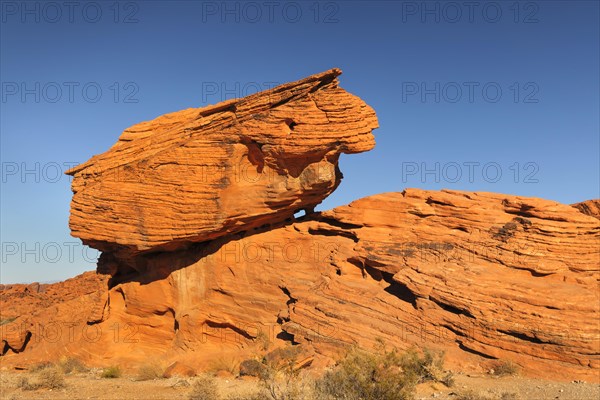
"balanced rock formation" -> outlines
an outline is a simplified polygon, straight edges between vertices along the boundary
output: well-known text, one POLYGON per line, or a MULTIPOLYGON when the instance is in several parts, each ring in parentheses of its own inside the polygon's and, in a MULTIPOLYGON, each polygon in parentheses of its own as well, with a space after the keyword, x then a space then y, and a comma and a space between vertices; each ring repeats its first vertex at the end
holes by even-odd
MULTIPOLYGON (((338 153, 364 151, 374 146, 370 131, 378 125, 372 110, 357 98, 337 88, 337 69, 240 100, 172 114, 127 130, 111 150, 70 171, 74 175, 71 225, 74 235, 104 252, 98 266, 100 288, 91 292, 84 290, 35 313, 18 313, 1 326, 3 364, 19 366, 70 355, 96 367, 118 363, 128 369, 158 360, 166 367, 178 364, 197 371, 211 368, 215 359, 248 360, 263 352, 275 352, 289 344, 297 347, 301 365, 324 366, 351 344, 371 349, 378 341, 403 349, 413 346, 445 350, 451 368, 484 371, 496 360, 519 363, 525 374, 557 378, 600 381, 600 272, 599 257, 600 224, 593 201, 571 206, 545 200, 498 194, 410 189, 363 198, 348 205, 294 219, 295 210, 313 207, 339 185, 338 153), (232 171, 237 164, 251 169, 258 179, 236 180, 232 171), (201 175, 202 166, 222 167, 225 176, 201 175)), ((14 308, 15 297, 0 295, 1 310, 14 308)), ((56 283, 56 292, 71 287, 56 283)))
MULTIPOLYGON (((123 269, 126 256, 142 252, 171 250, 288 219, 299 210, 311 210, 338 186, 342 176, 337 165, 340 153, 356 153, 370 150, 374 145, 372 130, 378 127, 375 112, 361 100, 338 87, 338 68, 238 100, 234 99, 212 106, 171 113, 126 129, 113 148, 66 172, 73 176, 70 226, 73 235, 92 247, 113 255, 117 252, 123 269)), ((140 269, 145 267, 130 262, 129 268, 140 269)), ((111 264, 113 259, 106 254, 104 262, 111 264)))

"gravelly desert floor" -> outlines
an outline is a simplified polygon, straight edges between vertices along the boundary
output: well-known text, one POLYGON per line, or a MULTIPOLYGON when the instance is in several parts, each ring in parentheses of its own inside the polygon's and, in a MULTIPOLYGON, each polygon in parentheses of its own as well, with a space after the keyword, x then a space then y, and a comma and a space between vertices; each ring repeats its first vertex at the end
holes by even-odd
MULTIPOLYGON (((2 371, 0 375, 0 398, 13 400, 22 399, 86 399, 95 400, 130 399, 134 400, 188 399, 192 385, 196 378, 175 378, 138 381, 131 377, 124 377, 112 379, 101 379, 96 371, 66 376, 66 388, 53 390, 45 389, 27 391, 16 387, 20 377, 28 375, 23 372, 12 372, 2 371)), ((554 382, 517 376, 501 377, 494 377, 486 375, 468 375, 456 374, 454 387, 449 388, 439 383, 434 384, 430 383, 419 385, 415 399, 490 400, 529 400, 546 399, 573 400, 600 399, 600 384, 579 382, 554 382)), ((221 394, 234 400, 237 396, 253 392, 259 387, 259 382, 252 379, 221 378, 216 378, 221 394)))

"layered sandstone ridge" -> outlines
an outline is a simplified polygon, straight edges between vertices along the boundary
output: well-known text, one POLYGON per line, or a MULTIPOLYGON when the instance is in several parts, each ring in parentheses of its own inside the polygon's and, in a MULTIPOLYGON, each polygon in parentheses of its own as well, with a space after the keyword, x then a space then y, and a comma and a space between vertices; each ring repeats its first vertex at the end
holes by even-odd
POLYGON ((360 199, 348 205, 250 234, 236 234, 176 251, 141 255, 148 268, 125 279, 117 277, 101 293, 84 295, 3 326, 4 363, 18 365, 69 354, 96 366, 118 362, 131 367, 157 358, 167 364, 177 360, 200 370, 210 368, 214 359, 244 359, 288 343, 304 347, 315 365, 323 365, 348 344, 371 348, 379 338, 400 349, 415 345, 446 350, 450 367, 460 370, 487 370, 493 360, 512 361, 523 367, 523 374, 570 380, 600 381, 600 321, 599 262, 600 221, 571 206, 550 201, 499 194, 409 189, 401 193, 387 193, 360 199), (39 326, 63 326, 59 340, 45 338, 39 326))
MULTIPOLYGON (((73 176, 70 227, 73 235, 92 247, 105 252, 103 262, 109 272, 115 267, 114 260, 119 259, 123 269, 125 259, 141 252, 174 250, 188 245, 286 220, 299 210, 311 210, 338 186, 342 176, 338 168, 338 158, 341 153, 356 153, 370 150, 375 144, 371 131, 378 127, 375 111, 360 99, 338 87, 339 68, 325 72, 240 99, 234 99, 203 108, 193 108, 168 114, 126 129, 113 148, 66 172, 73 176)), ((144 268, 132 262, 127 266, 135 271, 144 268)))
POLYGON ((596 217, 596 218, 600 219, 600 199, 596 199, 594 200, 590 200, 575 204, 573 206, 577 208, 582 212, 585 214, 596 217))

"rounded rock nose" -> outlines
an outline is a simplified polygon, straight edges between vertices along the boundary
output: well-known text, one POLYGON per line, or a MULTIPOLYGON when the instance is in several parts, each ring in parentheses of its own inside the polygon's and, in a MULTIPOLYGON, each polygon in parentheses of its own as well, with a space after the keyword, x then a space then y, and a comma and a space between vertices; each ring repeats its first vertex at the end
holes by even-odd
POLYGON ((300 176, 300 180, 303 190, 312 190, 325 184, 327 185, 336 181, 336 165, 324 159, 322 162, 310 164, 302 172, 300 176))

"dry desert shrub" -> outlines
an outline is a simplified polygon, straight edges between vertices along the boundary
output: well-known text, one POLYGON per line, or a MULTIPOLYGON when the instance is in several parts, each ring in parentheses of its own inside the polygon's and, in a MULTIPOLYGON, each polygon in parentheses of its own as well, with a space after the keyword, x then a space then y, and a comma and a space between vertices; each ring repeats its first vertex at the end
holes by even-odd
POLYGON ((266 368, 265 364, 255 359, 246 359, 240 363, 239 374, 241 376, 246 376, 261 377, 266 368))
POLYGON ((436 351, 425 348, 422 356, 414 349, 410 349, 403 355, 404 361, 403 369, 408 373, 416 375, 418 378, 418 383, 426 382, 430 381, 443 383, 450 388, 454 383, 453 374, 444 371, 444 363, 445 353, 442 351, 436 351))
POLYGON ((327 372, 316 384, 316 391, 319 399, 378 400, 408 400, 414 398, 415 388, 418 383, 429 381, 441 382, 448 385, 453 384, 453 376, 449 373, 445 373, 443 368, 444 360, 444 353, 424 349, 422 357, 416 350, 412 349, 403 354, 398 353, 396 349, 388 350, 381 344, 374 353, 354 348, 337 364, 335 368, 327 372))
POLYGON ((489 400, 489 398, 488 397, 484 397, 483 395, 472 390, 468 390, 468 391, 461 392, 457 394, 456 399, 457 400, 489 400))
POLYGON ((511 361, 497 361, 493 366, 491 370, 492 375, 499 376, 499 377, 506 376, 516 375, 520 372, 520 367, 516 364, 511 361))
POLYGON ((268 397, 264 397, 264 393, 256 392, 258 393, 239 395, 239 394, 227 396, 227 400, 264 400, 268 397))
POLYGON ((103 370, 101 374, 101 378, 109 378, 107 379, 117 378, 121 377, 122 373, 119 367, 117 366, 111 366, 104 369, 103 370))
POLYGON ((407 368, 410 359, 403 357, 394 350, 377 353, 372 353, 354 348, 331 370, 326 372, 324 376, 316 382, 316 388, 318 398, 330 400, 340 399, 357 400, 405 400, 412 399, 415 387, 418 381, 418 377, 413 367, 407 368))
POLYGON ((275 350, 264 356, 261 360, 249 359, 243 361, 240 365, 240 375, 254 376, 260 379, 260 390, 253 393, 241 395, 230 395, 227 400, 313 400, 314 384, 313 380, 305 376, 298 365, 299 348, 292 346, 287 346, 275 350))
POLYGON ((69 374, 73 372, 87 372, 88 368, 79 360, 77 358, 69 357, 63 357, 58 361, 58 366, 64 374, 69 374))
POLYGON ((196 379, 192 386, 192 389, 189 395, 188 400, 217 400, 221 399, 220 393, 219 393, 217 385, 214 378, 206 375, 202 375, 196 379))
POLYGON ((213 361, 211 365, 211 371, 216 372, 221 371, 225 371, 229 372, 233 375, 238 375, 240 368, 240 359, 232 356, 227 357, 223 356, 213 361))
POLYGON ((420 354, 414 348, 402 354, 395 349, 388 351, 381 342, 375 352, 369 352, 353 347, 336 366, 316 382, 303 375, 301 370, 297 368, 297 349, 293 347, 280 349, 273 357, 266 357, 261 361, 247 360, 242 363, 243 374, 258 376, 261 380, 262 390, 254 394, 244 396, 230 397, 230 399, 245 400, 265 399, 272 400, 307 400, 311 399, 328 400, 344 399, 349 400, 408 400, 414 397, 415 387, 418 383, 430 381, 439 382, 451 387, 454 382, 453 374, 444 371, 444 353, 426 349, 420 354))
POLYGON ((53 367, 53 365, 51 362, 47 361, 46 362, 42 362, 35 364, 29 368, 29 371, 33 373, 35 373, 39 372, 44 369, 53 367))
POLYGON ((51 368, 47 368, 43 370, 38 373, 38 383, 42 388, 55 389, 61 388, 65 386, 65 381, 64 376, 62 372, 59 368, 53 367, 51 368))
POLYGON ((140 366, 136 378, 137 381, 145 381, 158 379, 162 378, 163 372, 162 367, 161 369, 158 365, 150 364, 140 366))
POLYGON ((64 376, 61 370, 57 367, 47 367, 38 371, 32 380, 24 376, 19 378, 16 386, 24 390, 51 389, 59 389, 66 386, 64 376))
POLYGON ((17 387, 23 390, 34 390, 36 389, 35 385, 31 382, 29 378, 25 376, 22 376, 18 378, 17 383, 17 387))
POLYGON ((255 340, 259 345, 260 349, 264 351, 268 350, 271 344, 271 342, 268 334, 265 332, 261 330, 262 331, 259 331, 255 339, 255 340))

